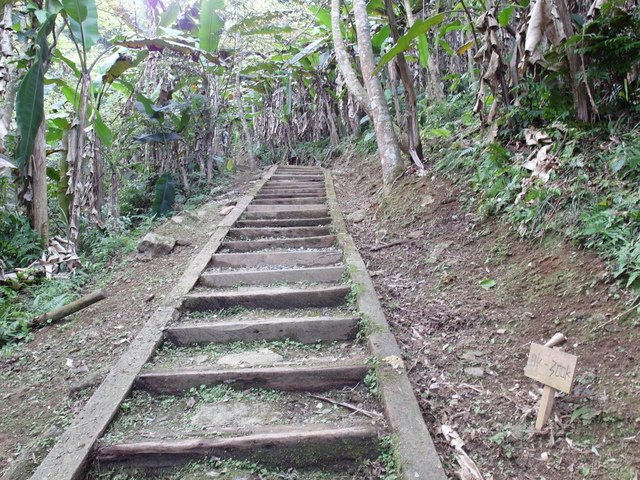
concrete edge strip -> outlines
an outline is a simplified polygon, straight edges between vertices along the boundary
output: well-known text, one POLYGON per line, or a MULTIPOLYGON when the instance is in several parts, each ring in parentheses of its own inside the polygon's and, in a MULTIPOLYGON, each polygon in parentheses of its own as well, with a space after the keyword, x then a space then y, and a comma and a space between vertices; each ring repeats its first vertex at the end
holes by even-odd
POLYGON ((353 240, 347 230, 345 221, 338 203, 332 177, 329 170, 325 170, 325 177, 329 207, 335 233, 344 252, 344 260, 352 280, 358 286, 357 303, 364 322, 369 322, 367 336, 370 353, 376 358, 378 364, 376 370, 385 415, 396 438, 401 478, 408 480, 447 480, 446 475, 424 420, 404 365, 399 369, 389 357, 402 359, 402 354, 395 338, 391 331, 376 293, 372 280, 353 240))
POLYGON ((273 165, 267 172, 253 187, 248 194, 242 197, 235 207, 218 225, 215 231, 199 253, 190 263, 182 276, 163 303, 143 326, 126 351, 122 354, 105 379, 52 448, 31 477, 32 480, 75 480, 81 478, 87 466, 93 446, 106 429, 131 389, 135 379, 143 366, 149 359, 163 338, 163 330, 178 314, 178 309, 181 298, 191 290, 210 261, 212 256, 222 243, 229 229, 243 213, 255 195, 274 173, 277 167, 273 165))

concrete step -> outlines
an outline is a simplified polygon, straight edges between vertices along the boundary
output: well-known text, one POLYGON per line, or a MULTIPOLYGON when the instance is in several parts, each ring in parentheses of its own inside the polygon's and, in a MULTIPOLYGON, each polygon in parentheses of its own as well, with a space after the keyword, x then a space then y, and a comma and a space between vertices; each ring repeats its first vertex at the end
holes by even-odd
POLYGON ((324 183, 325 179, 324 180, 324 175, 310 174, 301 174, 279 173, 276 172, 271 178, 270 180, 300 180, 316 182, 320 183, 324 183))
POLYGON ((215 268, 260 268, 272 266, 323 266, 334 265, 342 261, 342 253, 339 249, 334 251, 298 251, 243 253, 227 253, 213 254, 212 259, 211 266, 215 268))
POLYGON ((232 239, 248 239, 271 238, 286 238, 309 237, 329 235, 331 231, 330 227, 274 227, 268 228, 232 228, 228 233, 227 238, 232 239))
POLYGON ((200 277, 200 285, 215 288, 221 288, 232 287, 240 285, 266 285, 280 282, 293 283, 300 282, 323 283, 334 283, 339 281, 344 272, 343 266, 332 266, 328 267, 300 268, 291 269, 255 271, 257 270, 214 272, 205 272, 200 277))
POLYGON ((318 210, 328 211, 328 206, 325 204, 319 203, 321 204, 287 205, 257 205, 253 204, 248 205, 246 211, 249 212, 289 212, 294 213, 318 210))
POLYGON ((171 327, 165 330, 165 339, 178 346, 199 345, 224 343, 238 341, 248 342, 265 340, 270 341, 287 339, 306 344, 312 344, 320 341, 325 342, 345 341, 354 339, 357 333, 359 319, 355 317, 275 317, 248 321, 225 322, 201 324, 180 325, 171 327))
POLYGON ((349 286, 341 285, 331 286, 311 287, 307 288, 281 287, 255 288, 250 287, 229 291, 221 291, 202 293, 190 293, 183 298, 183 308, 197 311, 218 310, 238 306, 249 308, 282 309, 291 308, 326 307, 333 307, 343 304, 351 290, 349 286))

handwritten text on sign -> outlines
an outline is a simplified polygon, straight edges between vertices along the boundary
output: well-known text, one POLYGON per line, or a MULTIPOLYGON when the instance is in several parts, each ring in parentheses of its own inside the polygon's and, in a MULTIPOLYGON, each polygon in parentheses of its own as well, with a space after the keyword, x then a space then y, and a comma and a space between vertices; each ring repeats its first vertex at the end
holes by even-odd
POLYGON ((526 376, 565 393, 570 393, 575 373, 577 361, 577 357, 568 353, 538 344, 532 343, 531 346, 527 364, 524 372, 526 376))

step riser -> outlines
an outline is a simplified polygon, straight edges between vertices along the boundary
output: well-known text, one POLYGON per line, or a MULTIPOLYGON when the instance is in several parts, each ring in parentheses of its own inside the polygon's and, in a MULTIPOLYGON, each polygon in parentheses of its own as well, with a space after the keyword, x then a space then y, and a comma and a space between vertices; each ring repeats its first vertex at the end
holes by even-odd
POLYGON ((289 180, 292 181, 306 181, 311 182, 324 183, 324 177, 316 175, 291 175, 284 174, 280 175, 274 175, 271 179, 271 181, 289 180))
POLYGON ((209 439, 196 439, 177 441, 152 442, 98 447, 95 453, 96 460, 101 467, 120 467, 161 468, 175 466, 206 458, 226 458, 245 459, 258 462, 267 466, 296 468, 328 465, 335 466, 369 458, 376 458, 378 450, 378 436, 375 428, 370 426, 305 432, 290 432, 275 434, 257 434, 231 438, 209 439))
POLYGON ((224 254, 216 254, 212 256, 212 266, 219 268, 253 268, 263 266, 275 265, 308 267, 311 266, 325 266, 334 265, 342 260, 342 252, 272 252, 241 254, 234 253, 224 254))
POLYGON ((243 215, 243 219, 284 219, 299 218, 304 219, 325 218, 328 214, 328 208, 321 208, 323 209, 311 210, 292 210, 270 211, 251 211, 247 212, 243 215))
POLYGON ((326 195, 326 191, 324 188, 314 187, 308 187, 304 186, 302 187, 295 187, 290 188, 278 187, 265 187, 260 190, 259 195, 264 194, 305 194, 308 196, 311 194, 315 195, 317 194, 322 195, 326 195))
POLYGON ((228 238, 233 239, 245 238, 246 239, 252 239, 278 237, 294 238, 297 237, 308 237, 329 235, 332 230, 328 227, 287 227, 279 228, 249 228, 231 229, 228 234, 228 238))
POLYGON ((252 205, 289 205, 322 204, 326 201, 326 197, 307 197, 295 198, 283 198, 261 199, 257 199, 252 202, 252 205))
POLYGON ((272 271, 226 272, 216 273, 206 273, 200 276, 200 285, 215 288, 219 288, 232 287, 240 285, 267 285, 279 282, 293 283, 298 282, 329 283, 334 283, 340 280, 344 272, 344 267, 322 267, 315 269, 296 269, 272 271))
POLYGON ((326 201, 326 196, 324 193, 320 194, 294 194, 288 193, 286 194, 260 194, 255 196, 256 200, 281 199, 292 199, 294 200, 308 198, 320 198, 324 201, 326 201))
POLYGON ((312 344, 319 341, 328 342, 353 340, 356 336, 358 329, 358 318, 340 318, 318 317, 316 318, 287 318, 249 322, 228 322, 202 325, 180 326, 170 328, 165 331, 165 339, 178 346, 201 345, 212 343, 223 343, 239 341, 249 342, 266 340, 271 341, 287 339, 306 344, 312 344))
POLYGON ((254 388, 270 389, 284 391, 298 391, 321 392, 356 385, 362 381, 370 369, 365 365, 353 365, 355 366, 305 368, 283 367, 247 368, 228 370, 176 370, 169 372, 151 372, 140 375, 136 380, 135 387, 155 394, 168 395, 179 394, 194 388, 224 384, 243 390, 254 388))
POLYGON ((247 228, 292 227, 314 227, 328 225, 331 223, 331 218, 327 217, 322 218, 314 218, 308 219, 298 218, 270 219, 264 220, 239 220, 233 225, 240 228, 247 228))
POLYGON ((249 308, 281 309, 298 308, 323 308, 336 307, 344 303, 350 291, 349 287, 335 287, 322 290, 310 290, 303 293, 295 292, 225 294, 205 295, 191 294, 183 298, 183 308, 194 311, 201 311, 218 310, 238 306, 249 308))
POLYGON ((328 206, 322 204, 300 205, 254 205, 253 203, 247 207, 247 212, 257 212, 261 213, 278 212, 289 212, 297 214, 298 212, 315 211, 321 211, 328 215, 328 206))
POLYGON ((327 248, 333 246, 337 239, 333 236, 324 236, 322 237, 310 237, 282 239, 257 240, 245 241, 232 241, 226 242, 220 247, 231 252, 243 253, 244 252, 253 252, 263 250, 279 249, 302 248, 327 248))

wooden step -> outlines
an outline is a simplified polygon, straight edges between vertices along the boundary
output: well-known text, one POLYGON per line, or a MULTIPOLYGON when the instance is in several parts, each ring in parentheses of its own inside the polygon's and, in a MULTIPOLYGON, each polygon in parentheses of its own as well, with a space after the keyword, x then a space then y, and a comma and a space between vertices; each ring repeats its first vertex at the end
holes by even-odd
POLYGON ((162 395, 177 394, 202 386, 210 386, 222 384, 243 390, 257 388, 287 391, 305 391, 312 392, 325 391, 356 385, 362 381, 370 368, 363 362, 353 363, 339 366, 328 365, 306 366, 260 367, 229 369, 188 368, 150 371, 140 374, 134 384, 135 388, 162 395))
POLYGON ((299 282, 328 283, 334 283, 339 281, 344 272, 344 267, 340 266, 331 266, 327 267, 301 268, 277 270, 254 270, 215 272, 205 272, 200 277, 200 285, 215 288, 219 288, 232 287, 240 285, 266 285, 278 282, 294 283, 299 282))
POLYGON ((328 211, 328 206, 325 204, 295 205, 256 205, 252 203, 247 207, 246 212, 288 212, 295 213, 318 210, 324 211, 326 215, 328 211))
POLYGON ((270 466, 291 467, 298 468, 302 467, 345 464, 364 459, 377 457, 378 451, 378 436, 375 426, 364 424, 360 426, 340 428, 302 426, 297 430, 287 427, 273 428, 271 432, 223 438, 205 438, 181 440, 166 440, 136 443, 98 446, 95 450, 95 458, 101 467, 136 467, 159 468, 179 465, 195 460, 207 458, 225 458, 248 459, 270 466))
POLYGON ((321 198, 326 202, 326 197, 325 192, 319 193, 315 193, 311 194, 307 193, 295 194, 297 193, 286 192, 288 193, 277 193, 273 194, 267 193, 262 193, 255 196, 255 200, 276 199, 293 199, 314 197, 317 198, 321 198))
POLYGON ((295 205, 318 204, 324 204, 326 201, 326 197, 312 196, 314 197, 297 197, 275 198, 259 198, 252 201, 251 205, 269 205, 280 204, 295 205))
POLYGON ((226 238, 235 239, 284 238, 309 237, 329 235, 331 231, 330 227, 274 227, 270 228, 231 228, 226 238))
POLYGON ((279 180, 288 180, 307 181, 320 183, 324 183, 325 179, 323 175, 311 174, 302 174, 276 173, 271 177, 270 181, 279 180))
MULTIPOLYGON (((300 208, 282 210, 280 209, 274 209, 269 206, 256 206, 250 211, 246 211, 243 215, 242 219, 278 219, 301 218, 325 218, 328 214, 328 206, 313 206, 313 209, 304 209, 300 208), (261 209, 258 210, 258 207, 266 207, 261 209)), ((286 208, 290 206, 282 206, 286 208)))
POLYGON ((190 293, 183 298, 183 307, 189 310, 203 311, 210 310, 217 310, 237 306, 241 306, 249 308, 266 308, 271 309, 325 307, 334 307, 343 304, 351 290, 348 286, 340 285, 306 288, 277 287, 269 288, 249 288, 230 291, 199 293, 190 293))
POLYGON ((213 254, 211 266, 217 268, 252 268, 270 266, 323 266, 334 265, 338 263, 342 260, 342 252, 337 250, 335 251, 305 251, 291 252, 287 251, 281 252, 232 253, 213 254))
POLYGON ((359 319, 355 317, 275 317, 248 321, 226 322, 172 326, 165 330, 165 339, 178 346, 201 345, 212 343, 224 343, 238 341, 250 342, 263 340, 268 341, 288 339, 305 344, 311 344, 319 341, 326 342, 342 341, 354 339, 357 333, 359 319))
POLYGON ((269 194, 267 193, 276 194, 306 194, 307 196, 310 194, 315 194, 326 195, 326 190, 321 187, 308 187, 304 186, 298 187, 291 187, 289 188, 285 187, 276 186, 272 187, 265 187, 260 190, 257 194, 269 194))
POLYGON ((278 249, 301 248, 328 248, 335 244, 336 237, 332 235, 327 236, 305 237, 297 238, 275 239, 250 240, 246 241, 241 240, 235 241, 226 241, 220 248, 225 249, 230 252, 251 252, 263 250, 278 249))
POLYGON ((248 228, 277 227, 307 227, 324 226, 329 225, 332 221, 331 217, 311 218, 299 218, 291 217, 293 218, 271 219, 253 219, 245 220, 241 219, 235 222, 234 226, 239 228, 250 227, 248 228))

